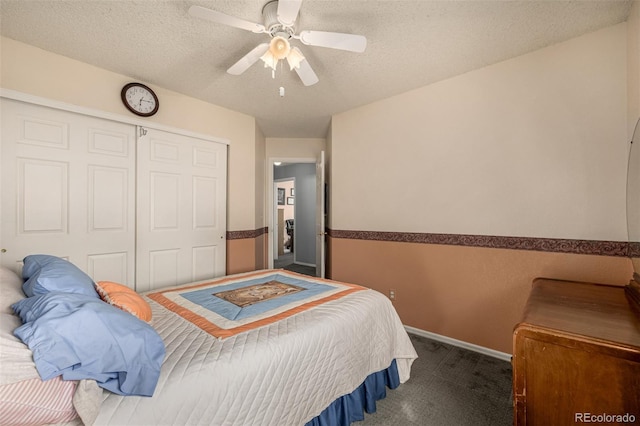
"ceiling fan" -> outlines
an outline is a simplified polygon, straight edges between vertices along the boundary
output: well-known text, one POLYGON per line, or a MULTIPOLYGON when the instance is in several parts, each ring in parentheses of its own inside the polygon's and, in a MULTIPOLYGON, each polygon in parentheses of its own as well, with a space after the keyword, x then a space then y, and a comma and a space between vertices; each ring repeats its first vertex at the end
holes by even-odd
POLYGON ((295 24, 303 0, 271 0, 262 8, 263 24, 254 23, 210 9, 195 5, 190 7, 189 14, 194 17, 257 33, 267 33, 271 38, 270 42, 261 43, 230 67, 227 72, 234 75, 240 75, 261 58, 266 66, 275 71, 279 60, 286 59, 291 69, 295 70, 304 85, 309 86, 317 83, 319 79, 298 47, 289 45, 291 39, 299 40, 303 45, 317 46, 361 53, 365 50, 367 42, 365 36, 341 33, 305 30, 296 34, 295 24))

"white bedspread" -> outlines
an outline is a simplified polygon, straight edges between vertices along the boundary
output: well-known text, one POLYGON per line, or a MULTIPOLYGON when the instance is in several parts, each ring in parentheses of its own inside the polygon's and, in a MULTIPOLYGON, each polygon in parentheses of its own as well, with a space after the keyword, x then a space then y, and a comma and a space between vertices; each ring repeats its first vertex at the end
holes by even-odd
POLYGON ((302 425, 316 416, 335 399, 351 392, 360 385, 369 374, 385 369, 396 358, 401 382, 409 379, 411 365, 417 355, 390 301, 374 290, 363 290, 266 326, 222 340, 216 339, 184 319, 149 299, 153 312, 153 325, 165 341, 167 353, 159 382, 153 397, 125 397, 106 392, 95 425, 279 425, 302 425))

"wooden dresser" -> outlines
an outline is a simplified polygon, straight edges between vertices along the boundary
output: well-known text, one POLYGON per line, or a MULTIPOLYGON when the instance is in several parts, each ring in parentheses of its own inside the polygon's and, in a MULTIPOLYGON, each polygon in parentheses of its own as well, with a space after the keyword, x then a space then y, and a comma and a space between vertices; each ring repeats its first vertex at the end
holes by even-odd
POLYGON ((534 281, 521 323, 514 328, 513 343, 513 360, 514 425, 530 425, 553 426, 589 423, 624 424, 640 424, 640 311, 632 298, 627 295, 624 287, 544 279, 534 281))

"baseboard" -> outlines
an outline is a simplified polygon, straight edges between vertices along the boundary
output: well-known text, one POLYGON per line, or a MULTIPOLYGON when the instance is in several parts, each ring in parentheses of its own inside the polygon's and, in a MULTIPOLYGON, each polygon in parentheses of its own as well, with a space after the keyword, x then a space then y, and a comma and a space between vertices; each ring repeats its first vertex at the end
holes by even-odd
POLYGON ((315 264, 307 263, 306 262, 294 261, 294 265, 295 264, 303 266, 314 267, 315 269, 316 265, 315 264))
POLYGON ((459 340, 427 331, 404 325, 404 328, 410 333, 444 343, 470 350, 476 352, 502 360, 511 362, 511 355, 509 354, 459 340))

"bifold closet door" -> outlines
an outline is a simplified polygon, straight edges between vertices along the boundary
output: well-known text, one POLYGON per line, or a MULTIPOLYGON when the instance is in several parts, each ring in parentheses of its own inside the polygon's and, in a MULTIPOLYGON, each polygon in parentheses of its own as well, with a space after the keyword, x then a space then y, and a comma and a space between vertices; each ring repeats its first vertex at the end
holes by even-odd
POLYGON ((22 258, 30 254, 50 254, 65 258, 86 272, 95 280, 112 280, 134 286, 135 266, 135 126, 4 98, 0 102, 0 111, 2 116, 1 143, 1 185, 0 234, 1 264, 17 271, 21 269, 22 258))
POLYGON ((152 129, 143 129, 137 141, 137 236, 136 249, 137 255, 136 290, 140 292, 167 286, 211 278, 224 275, 226 270, 226 184, 227 146, 223 144, 152 129))

